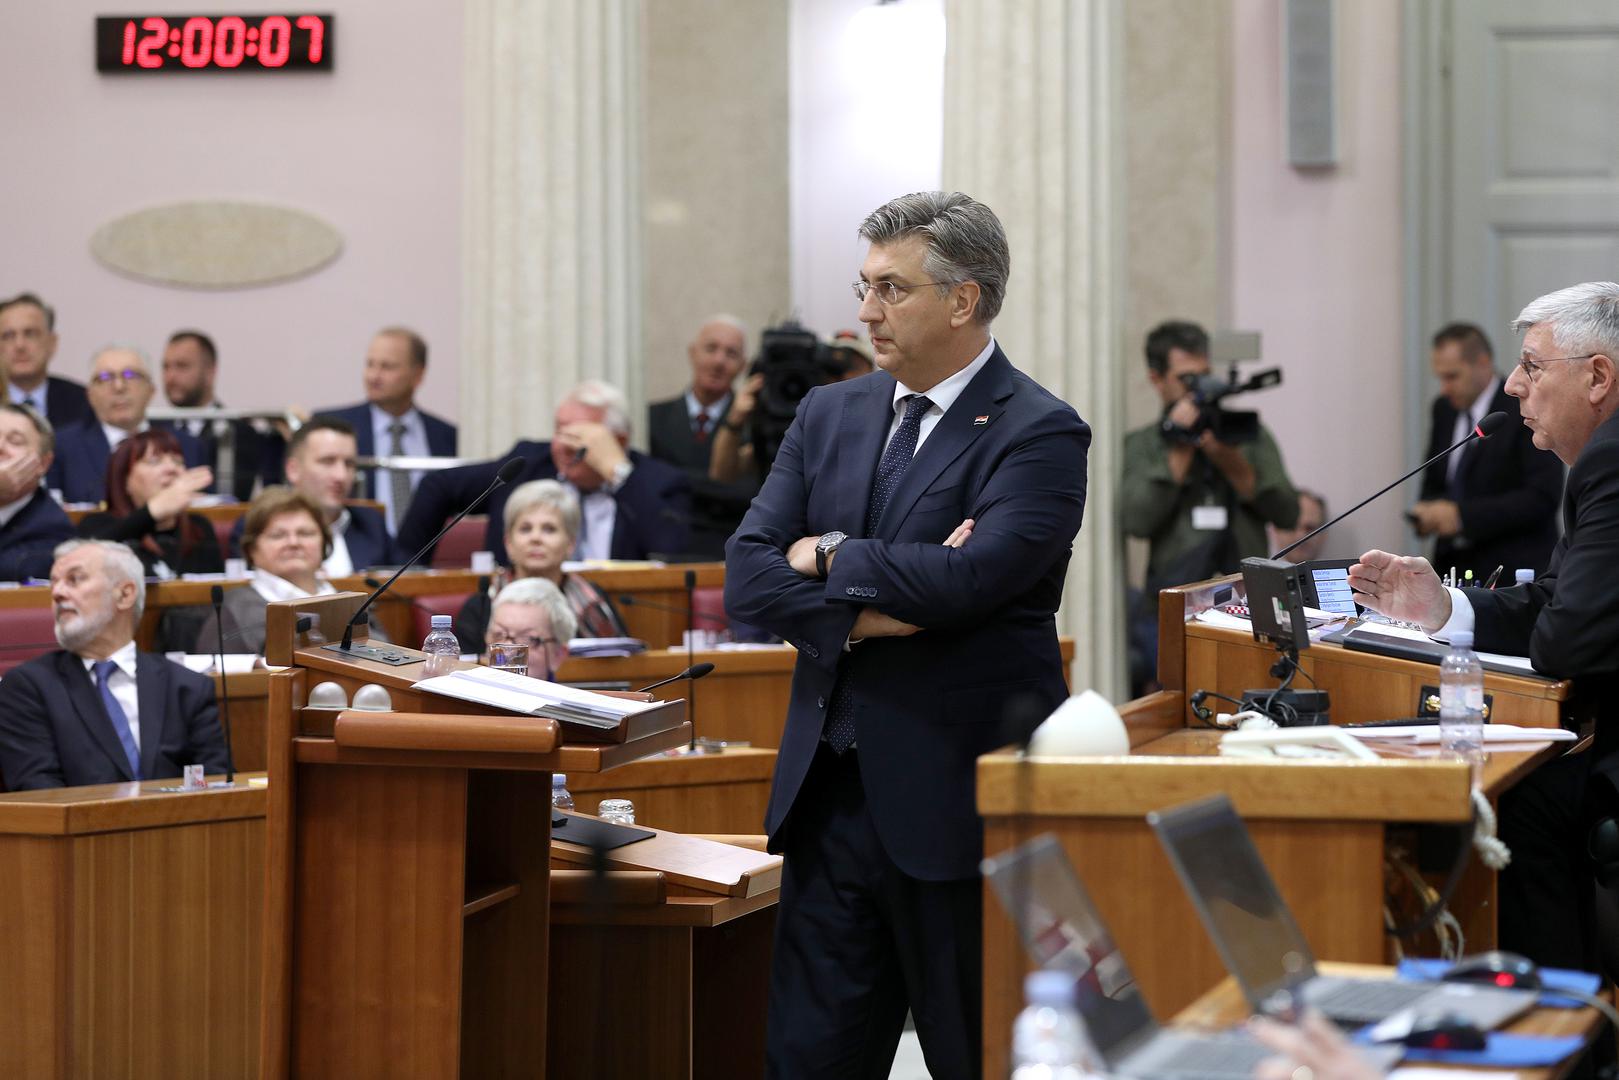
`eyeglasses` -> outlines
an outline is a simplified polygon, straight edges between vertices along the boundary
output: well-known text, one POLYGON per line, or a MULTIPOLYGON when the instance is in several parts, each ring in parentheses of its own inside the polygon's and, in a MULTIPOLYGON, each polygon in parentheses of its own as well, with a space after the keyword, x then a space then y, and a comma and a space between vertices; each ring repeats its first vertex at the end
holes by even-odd
POLYGON ((1529 381, 1534 382, 1536 377, 1546 364, 1557 362, 1587 360, 1599 354, 1588 354, 1586 355, 1556 358, 1532 359, 1526 356, 1520 358, 1517 366, 1529 381))
POLYGON ((868 293, 875 291, 880 302, 885 305, 892 305, 900 301, 908 291, 928 285, 945 285, 950 284, 945 282, 921 282, 905 285, 886 280, 872 283, 861 280, 852 283, 851 287, 859 300, 863 303, 868 293))
POLYGON ((91 382, 102 385, 110 384, 115 381, 125 384, 134 383, 147 380, 148 376, 143 372, 136 369, 124 369, 120 371, 98 371, 91 376, 91 382))
POLYGON ((537 649, 548 645, 560 643, 559 639, 529 635, 515 635, 509 634, 497 627, 491 627, 486 635, 486 640, 492 643, 506 643, 526 646, 531 649, 537 649))

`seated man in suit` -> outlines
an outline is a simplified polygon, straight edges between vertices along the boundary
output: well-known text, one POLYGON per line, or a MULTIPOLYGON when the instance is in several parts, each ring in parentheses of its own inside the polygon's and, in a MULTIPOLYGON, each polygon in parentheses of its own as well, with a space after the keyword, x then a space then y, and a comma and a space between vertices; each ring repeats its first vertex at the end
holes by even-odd
POLYGON ((27 405, 46 418, 56 430, 88 420, 91 414, 84 386, 74 381, 49 374, 49 366, 59 341, 54 329, 55 311, 34 294, 24 293, 0 303, 0 365, 4 371, 8 398, 13 404, 27 405))
MULTIPOLYGON (((208 489, 230 492, 239 502, 249 502, 259 481, 267 485, 277 483, 281 475, 282 439, 267 427, 262 431, 248 420, 210 421, 193 419, 172 425, 196 438, 202 449, 203 463, 213 470, 216 482, 208 489), (231 476, 222 475, 220 465, 221 444, 227 428, 231 439, 231 476)), ((225 408, 215 395, 218 353, 211 337, 196 330, 181 330, 170 336, 162 356, 163 389, 170 405, 180 408, 225 408)))
MULTIPOLYGON (((1515 422, 1492 438, 1475 442, 1426 468, 1422 477, 1421 496, 1410 512, 1418 535, 1437 539, 1432 560, 1442 573, 1454 566, 1459 582, 1470 569, 1473 583, 1483 584, 1499 565, 1510 583, 1517 568, 1544 571, 1558 536, 1555 513, 1563 489, 1564 469, 1554 454, 1536 447, 1531 429, 1515 422)), ((1500 410, 1517 421, 1521 408, 1495 370, 1491 345, 1481 328, 1457 322, 1441 329, 1433 338, 1431 363, 1441 392, 1433 404, 1428 457, 1462 439, 1486 415, 1500 410)))
POLYGON ((639 559, 686 550, 690 513, 690 484, 678 468, 628 448, 630 430, 623 393, 602 381, 589 380, 574 388, 556 409, 554 433, 551 442, 520 441, 507 453, 489 462, 429 474, 423 479, 398 537, 398 547, 407 558, 425 545, 451 517, 463 509, 493 482, 506 459, 522 458, 526 467, 511 483, 496 489, 476 511, 488 515, 485 545, 502 565, 510 565, 504 543, 503 514, 506 498, 516 486, 533 479, 554 479, 573 489, 581 504, 581 529, 573 555, 577 559, 639 559))
POLYGON ((1549 762, 1504 794, 1500 806, 1500 834, 1513 856, 1500 878, 1499 944, 1544 966, 1601 971, 1593 909, 1595 859, 1619 864, 1619 852, 1603 849, 1603 821, 1612 822, 1619 805, 1619 583, 1613 575, 1613 553, 1619 549, 1619 283, 1591 282, 1554 292, 1528 303, 1512 326, 1524 332, 1520 361, 1505 382, 1538 449, 1549 451, 1570 468, 1562 505, 1563 532, 1544 573, 1530 583, 1495 589, 1446 589, 1426 559, 1372 550, 1350 568, 1349 581, 1360 603, 1394 618, 1415 622, 1443 641, 1462 631, 1473 631, 1476 649, 1528 656, 1541 674, 1573 680, 1574 693, 1565 710, 1569 725, 1594 724, 1593 747, 1549 762))
POLYGON ((0 403, 0 581, 18 581, 49 576, 55 546, 73 537, 74 529, 68 516, 40 484, 53 458, 54 438, 50 423, 32 409, 9 402, 0 403))
MULTIPOLYGON (((317 416, 300 428, 286 445, 285 482, 320 507, 330 534, 330 551, 319 569, 326 579, 350 575, 371 567, 395 564, 402 558, 380 512, 370 507, 347 505, 356 475, 357 440, 354 429, 344 420, 330 416, 317 416)), ((231 534, 232 552, 241 555, 245 517, 238 520, 231 534)))
MULTIPOLYGON (((368 346, 364 369, 365 403, 319 412, 348 421, 355 433, 360 456, 455 457, 458 440, 456 426, 415 406, 415 395, 426 375, 428 347, 417 333, 401 326, 379 330, 368 346)), ((383 503, 389 528, 397 534, 422 473, 367 469, 365 496, 383 503)))
POLYGON ((732 402, 734 382, 746 363, 746 330, 741 321, 730 315, 716 315, 705 321, 686 349, 692 372, 691 384, 682 396, 654 403, 648 408, 650 456, 684 469, 693 479, 709 475, 709 455, 715 430, 725 422, 732 402))
POLYGON ((218 721, 212 680, 154 654, 137 652, 134 637, 146 599, 141 563, 127 547, 113 542, 76 540, 58 546, 50 575, 57 639, 62 648, 21 665, 0 681, 0 772, 8 789, 21 790, 179 777, 184 765, 202 763, 211 772, 224 772, 227 754, 218 721))
MULTIPOLYGON (((48 486, 59 489, 67 503, 102 503, 106 498, 107 467, 113 449, 129 435, 151 427, 145 413, 154 393, 150 367, 144 354, 132 347, 110 346, 99 350, 92 359, 89 398, 92 414, 91 419, 57 431, 56 457, 47 478, 48 486)), ((203 464, 203 446, 186 431, 175 432, 186 466, 193 467, 203 464)))
POLYGON ((914 1018, 929 1073, 940 1080, 981 1074, 981 826, 974 796, 975 759, 995 747, 1022 738, 1067 696, 1054 618, 1085 501, 1090 429, 1070 407, 1012 366, 990 332, 1005 293, 1010 257, 1004 230, 989 208, 961 193, 926 192, 899 197, 867 216, 859 231, 870 247, 855 288, 881 372, 812 389, 804 398, 760 492, 727 550, 726 614, 779 634, 798 648, 791 698, 767 812, 770 851, 785 853, 771 977, 767 1047, 770 1075, 777 1077, 888 1077, 908 1007, 914 1018))

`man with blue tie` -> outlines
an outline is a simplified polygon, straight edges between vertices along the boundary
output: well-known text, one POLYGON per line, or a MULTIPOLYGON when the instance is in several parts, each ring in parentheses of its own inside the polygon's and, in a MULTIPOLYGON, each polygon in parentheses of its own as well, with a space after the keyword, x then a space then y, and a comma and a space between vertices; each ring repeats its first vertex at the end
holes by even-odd
POLYGON ((937 1080, 980 1075, 982 824, 975 808, 974 773, 977 756, 1021 737, 1067 696, 1054 619, 1085 500, 1089 428, 1072 409, 1012 366, 989 332, 1004 296, 1010 261, 1004 230, 990 209, 963 194, 931 192, 903 196, 871 213, 859 229, 870 248, 855 288, 880 370, 862 378, 815 388, 804 399, 760 493, 727 548, 726 605, 730 618, 776 632, 799 650, 767 816, 770 849, 786 855, 773 958, 768 1043, 769 1074, 778 1077, 886 1077, 909 1008, 931 1073, 937 1080))
POLYGON ((50 578, 56 637, 62 648, 22 664, 0 681, 0 777, 10 791, 178 777, 186 764, 204 764, 210 773, 226 770, 225 747, 217 716, 212 681, 156 654, 138 652, 133 638, 144 606, 145 589, 141 562, 126 546, 108 541, 72 540, 58 547, 50 578))

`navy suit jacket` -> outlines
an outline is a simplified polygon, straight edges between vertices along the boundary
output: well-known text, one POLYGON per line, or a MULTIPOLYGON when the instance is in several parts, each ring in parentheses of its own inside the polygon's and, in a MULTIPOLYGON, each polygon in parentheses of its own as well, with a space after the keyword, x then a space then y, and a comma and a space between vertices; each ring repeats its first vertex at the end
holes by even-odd
MULTIPOLYGON (((1465 569, 1473 569, 1475 581, 1482 582, 1499 565, 1508 581, 1517 568, 1545 571, 1557 540, 1556 514, 1564 483, 1564 468, 1554 453, 1534 447, 1531 430, 1521 423, 1519 400, 1506 393, 1503 383, 1486 411, 1505 411, 1514 421, 1507 429, 1456 452, 1463 456, 1457 468, 1463 546, 1451 537, 1437 540, 1433 562, 1442 573, 1454 565, 1460 575, 1465 569)), ((1453 443, 1456 411, 1442 395, 1435 400, 1432 410, 1429 456, 1437 454, 1453 443)), ((1428 467, 1422 477, 1421 498, 1425 500, 1448 498, 1447 461, 1441 460, 1428 467)))
POLYGON ((813 389, 803 400, 760 493, 727 548, 725 599, 730 618, 775 632, 799 649, 766 822, 773 850, 782 850, 782 834, 823 732, 827 706, 840 673, 852 690, 860 770, 872 819, 885 850, 903 872, 923 880, 957 880, 977 876, 983 833, 973 794, 976 757, 1027 734, 1067 696, 1054 619, 1085 501, 1090 430, 1073 409, 1015 369, 998 348, 923 442, 871 536, 864 529, 868 500, 892 419, 895 381, 885 372, 813 389), (784 552, 796 540, 833 531, 848 533, 824 581, 803 577, 789 566, 784 552), (843 647, 864 605, 923 628, 912 636, 871 639, 843 647), (976 522, 972 537, 958 550, 941 544, 969 516, 976 522))
MULTIPOLYGON (((59 649, 20 665, 0 681, 0 774, 9 790, 18 790, 132 781, 128 762, 94 682, 77 655, 59 649)), ((225 744, 218 720, 212 680, 152 653, 138 653, 136 666, 143 779, 180 777, 184 765, 202 763, 211 774, 226 770, 225 744)))
POLYGON ((52 375, 47 377, 45 396, 45 415, 56 431, 94 418, 84 385, 76 381, 52 375))
MULTIPOLYGON (((381 453, 376 446, 369 403, 362 403, 347 407, 322 410, 317 414, 345 420, 355 429, 358 456, 376 456, 381 453)), ((457 455, 458 435, 456 426, 419 408, 427 439, 429 455, 439 457, 453 457, 457 455)), ((381 497, 376 488, 376 469, 365 469, 365 496, 376 500, 381 497)))
MULTIPOLYGON (((344 537, 356 573, 369 567, 394 565, 405 557, 398 553, 393 537, 389 534, 382 514, 373 507, 348 506, 351 520, 344 537)), ((233 555, 241 556, 241 540, 246 517, 237 519, 230 536, 230 547, 233 555)))
POLYGON ((42 487, 5 526, 0 528, 0 581, 19 581, 29 578, 49 578, 55 546, 76 536, 74 527, 65 512, 42 487))
MULTIPOLYGON (((513 457, 522 457, 526 466, 514 481, 497 489, 475 512, 488 514, 485 546, 501 565, 509 564, 504 542, 503 508, 513 488, 531 480, 558 478, 548 442, 519 441, 508 453, 488 462, 426 474, 417 489, 397 539, 402 558, 408 558, 429 541, 445 523, 494 481, 502 464, 513 457)), ((690 484, 680 469, 632 450, 628 454, 635 468, 615 497, 617 505, 610 554, 616 559, 644 559, 653 554, 679 553, 685 551, 691 514, 690 484)))
MULTIPOLYGON (((65 503, 93 503, 105 501, 107 467, 112 451, 101 424, 92 416, 88 421, 57 431, 55 457, 47 476, 47 485, 62 491, 65 503)), ((174 434, 181 447, 185 463, 189 467, 206 464, 206 455, 202 444, 187 432, 175 430, 174 434)))

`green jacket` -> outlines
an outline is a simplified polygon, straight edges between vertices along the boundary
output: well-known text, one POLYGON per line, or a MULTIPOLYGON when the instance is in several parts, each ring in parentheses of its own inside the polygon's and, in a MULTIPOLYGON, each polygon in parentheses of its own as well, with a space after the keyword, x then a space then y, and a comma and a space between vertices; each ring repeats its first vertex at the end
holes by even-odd
POLYGON ((1151 542, 1146 582, 1151 591, 1224 572, 1235 572, 1242 557, 1269 555, 1266 522, 1288 529, 1296 524, 1299 512, 1298 496, 1287 475, 1273 437, 1262 425, 1257 440, 1238 446, 1256 473, 1253 499, 1242 503, 1228 481, 1201 452, 1195 454, 1183 482, 1177 485, 1169 474, 1167 445, 1156 422, 1126 434, 1119 520, 1125 533, 1151 542), (1223 533, 1193 527, 1193 510, 1202 505, 1226 506, 1228 527, 1223 533))

